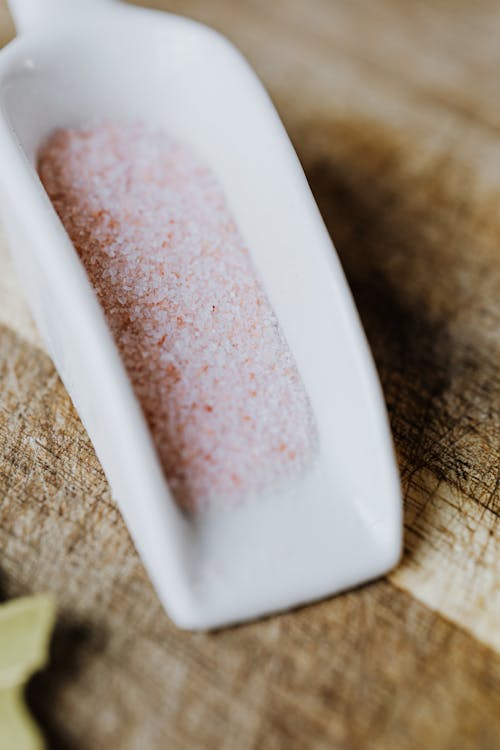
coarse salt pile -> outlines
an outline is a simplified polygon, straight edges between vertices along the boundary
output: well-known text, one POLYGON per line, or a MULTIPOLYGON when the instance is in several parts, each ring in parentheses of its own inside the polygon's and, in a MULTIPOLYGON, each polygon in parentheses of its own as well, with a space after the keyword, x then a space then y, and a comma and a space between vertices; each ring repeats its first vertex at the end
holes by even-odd
POLYGON ((140 124, 127 125, 104 123, 85 130, 62 129, 55 132, 39 152, 39 172, 43 183, 87 271, 101 303, 149 425, 168 481, 179 505, 191 511, 223 503, 231 503, 279 485, 303 472, 314 450, 316 434, 309 402, 292 356, 214 175, 191 151, 168 136, 140 124))

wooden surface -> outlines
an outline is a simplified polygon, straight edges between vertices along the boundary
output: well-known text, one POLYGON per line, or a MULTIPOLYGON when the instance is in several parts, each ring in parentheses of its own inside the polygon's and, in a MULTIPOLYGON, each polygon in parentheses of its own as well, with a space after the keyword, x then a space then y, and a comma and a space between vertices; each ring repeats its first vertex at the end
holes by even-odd
MULTIPOLYGON (((167 8, 211 23, 239 45, 267 84, 295 144, 345 268, 379 368, 397 446, 405 499, 405 558, 391 577, 336 599, 261 622, 208 635, 179 633, 164 615, 135 552, 84 431, 30 321, 3 245, 0 250, 0 585, 4 598, 46 589, 57 592, 60 620, 54 641, 52 667, 32 684, 29 696, 55 747, 132 750, 269 750, 448 749, 493 750, 500 747, 500 121, 498 90, 500 7, 497 1, 428 0, 157 0, 149 5, 167 8)), ((4 6, 0 5, 0 40, 5 41, 14 33, 4 6)))

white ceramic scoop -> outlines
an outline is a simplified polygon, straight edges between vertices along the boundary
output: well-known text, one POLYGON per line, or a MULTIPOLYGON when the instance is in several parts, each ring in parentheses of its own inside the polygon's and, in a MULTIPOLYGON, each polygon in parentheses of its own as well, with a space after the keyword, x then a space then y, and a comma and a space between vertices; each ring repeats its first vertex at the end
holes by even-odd
POLYGON ((376 374, 342 270, 291 144, 264 89, 239 52, 217 33, 189 20, 108 0, 9 0, 20 36, 0 54, 0 203, 13 254, 33 312, 52 357, 86 427, 148 572, 169 615, 182 628, 209 628, 263 615, 334 594, 385 573, 399 561, 402 531, 400 490, 386 414, 376 374), (39 145, 55 128, 84 126, 94 120, 149 121, 195 149, 216 173, 290 346, 311 401, 319 437, 318 454, 306 474, 283 490, 231 507, 189 516, 178 508, 168 488, 140 408, 86 273, 36 174, 36 155, 39 145))

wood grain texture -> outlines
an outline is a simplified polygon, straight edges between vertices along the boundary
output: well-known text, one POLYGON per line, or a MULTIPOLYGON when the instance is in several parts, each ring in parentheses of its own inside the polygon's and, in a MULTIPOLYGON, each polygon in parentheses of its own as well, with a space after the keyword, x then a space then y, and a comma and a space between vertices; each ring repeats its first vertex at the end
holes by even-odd
MULTIPOLYGON (((35 679, 29 696, 57 748, 277 750, 311 748, 347 750, 494 749, 500 746, 500 225, 500 104, 498 97, 500 6, 491 0, 380 0, 308 0, 238 0, 155 0, 149 3, 206 21, 228 35, 243 50, 268 86, 293 140, 340 255, 379 368, 400 462, 405 500, 405 559, 390 578, 320 605, 208 636, 179 633, 164 615, 135 552, 84 431, 28 317, 4 245, 0 245, 0 586, 5 597, 47 588, 57 592, 61 620, 55 637, 52 669, 35 679)), ((4 5, 0 3, 0 41, 13 33, 4 5)))

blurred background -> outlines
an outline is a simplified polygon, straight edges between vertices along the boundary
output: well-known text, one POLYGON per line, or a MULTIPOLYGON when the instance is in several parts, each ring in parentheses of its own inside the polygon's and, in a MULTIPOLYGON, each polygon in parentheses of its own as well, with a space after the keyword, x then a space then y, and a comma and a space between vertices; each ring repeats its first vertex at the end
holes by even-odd
MULTIPOLYGON (((405 506, 405 557, 389 578, 335 599, 261 622, 208 635, 176 631, 163 612, 137 556, 86 435, 29 318, 3 240, 0 244, 0 589, 3 599, 48 589, 56 592, 59 610, 50 667, 29 684, 29 703, 55 749, 270 750, 316 748, 348 750, 492 749, 500 747, 500 304, 500 96, 500 4, 491 0, 153 0, 142 5, 172 11, 206 22, 228 36, 245 54, 269 90, 295 146, 343 264, 375 357, 389 410, 402 477, 405 506)), ((0 44, 8 43, 15 32, 4 0, 0 0, 0 44)))

